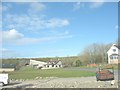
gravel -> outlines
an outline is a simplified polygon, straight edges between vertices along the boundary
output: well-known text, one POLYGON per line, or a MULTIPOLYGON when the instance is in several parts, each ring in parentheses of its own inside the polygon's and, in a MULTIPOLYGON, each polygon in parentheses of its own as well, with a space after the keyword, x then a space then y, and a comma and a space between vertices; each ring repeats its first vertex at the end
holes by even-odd
POLYGON ((1 88, 118 88, 118 77, 116 74, 115 79, 115 84, 113 85, 111 85, 111 81, 96 81, 96 77, 95 76, 91 77, 84 77, 68 78, 61 78, 53 77, 41 78, 37 77, 33 80, 13 80, 9 81, 11 82, 10 84, 3 87, 1 88))

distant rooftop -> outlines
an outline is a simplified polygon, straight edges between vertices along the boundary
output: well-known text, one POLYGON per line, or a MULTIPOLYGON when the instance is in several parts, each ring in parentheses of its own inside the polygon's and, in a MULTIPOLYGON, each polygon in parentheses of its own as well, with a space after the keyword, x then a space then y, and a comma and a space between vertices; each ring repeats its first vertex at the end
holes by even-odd
POLYGON ((2 64, 2 68, 15 68, 16 65, 14 64, 2 64))

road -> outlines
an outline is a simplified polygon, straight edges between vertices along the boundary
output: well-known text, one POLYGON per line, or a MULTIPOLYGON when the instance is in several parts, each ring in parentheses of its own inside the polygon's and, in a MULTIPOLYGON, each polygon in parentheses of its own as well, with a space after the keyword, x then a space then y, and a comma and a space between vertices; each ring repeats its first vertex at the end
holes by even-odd
MULTIPOLYGON (((74 67, 76 68, 73 67, 71 68, 64 68, 67 70, 77 70, 90 71, 94 72, 98 71, 98 68, 81 68, 77 67, 79 68, 74 67)), ((118 72, 120 76, 120 70, 118 71, 119 70, 114 70, 114 74, 117 75, 118 75, 118 72)))

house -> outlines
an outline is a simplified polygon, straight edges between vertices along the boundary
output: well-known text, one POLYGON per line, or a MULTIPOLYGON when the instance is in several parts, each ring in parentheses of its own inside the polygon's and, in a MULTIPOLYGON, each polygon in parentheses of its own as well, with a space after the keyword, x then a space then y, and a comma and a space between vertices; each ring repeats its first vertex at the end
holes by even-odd
POLYGON ((107 52, 108 56, 108 64, 118 64, 119 62, 120 50, 120 46, 116 45, 118 44, 113 44, 107 52))
POLYGON ((44 64, 44 69, 47 68, 45 69, 58 68, 62 68, 63 66, 62 65, 62 61, 60 60, 50 60, 50 62, 49 60, 45 66, 44 64))
POLYGON ((28 64, 34 67, 40 68, 44 67, 44 65, 48 64, 45 62, 33 60, 30 60, 30 64, 28 64))

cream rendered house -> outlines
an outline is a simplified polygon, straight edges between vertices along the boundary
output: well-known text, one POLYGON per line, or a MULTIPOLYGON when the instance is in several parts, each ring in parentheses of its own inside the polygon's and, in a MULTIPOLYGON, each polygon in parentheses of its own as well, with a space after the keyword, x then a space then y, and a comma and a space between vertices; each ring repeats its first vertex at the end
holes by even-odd
POLYGON ((113 44, 110 48, 107 53, 108 55, 108 64, 118 64, 119 62, 120 50, 120 46, 116 45, 118 44, 113 44))

